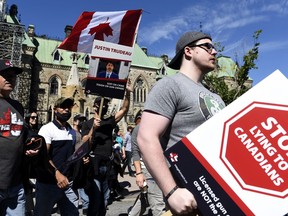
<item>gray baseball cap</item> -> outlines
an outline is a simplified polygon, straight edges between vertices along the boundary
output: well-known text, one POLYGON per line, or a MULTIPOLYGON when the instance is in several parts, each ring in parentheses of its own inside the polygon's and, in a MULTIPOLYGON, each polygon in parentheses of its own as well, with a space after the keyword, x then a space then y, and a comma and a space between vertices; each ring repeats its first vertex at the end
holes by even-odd
POLYGON ((181 36, 176 45, 176 54, 173 59, 169 62, 168 67, 178 70, 180 68, 182 57, 184 47, 188 45, 201 39, 207 38, 211 40, 212 40, 211 36, 202 32, 186 32, 181 36))

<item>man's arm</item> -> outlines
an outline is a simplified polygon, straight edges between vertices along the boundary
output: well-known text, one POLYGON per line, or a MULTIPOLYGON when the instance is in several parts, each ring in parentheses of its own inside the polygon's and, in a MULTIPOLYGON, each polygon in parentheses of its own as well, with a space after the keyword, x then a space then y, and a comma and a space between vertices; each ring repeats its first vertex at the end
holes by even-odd
POLYGON ((44 126, 42 127, 41 127, 38 133, 40 135, 44 137, 46 144, 47 153, 49 158, 48 160, 49 164, 48 171, 50 171, 55 177, 57 182, 57 186, 60 188, 64 188, 68 186, 69 182, 67 177, 60 172, 55 165, 52 160, 49 156, 50 155, 49 153, 51 148, 51 144, 52 138, 53 135, 50 134, 50 130, 46 130, 48 129, 44 126))
MULTIPOLYGON (((93 124, 88 133, 88 134, 83 135, 82 133, 82 142, 84 143, 89 140, 90 145, 92 145, 92 141, 91 143, 92 139, 91 141, 93 134, 94 130, 98 128, 100 126, 101 120, 98 114, 95 111, 94 117, 93 124)), ((83 124, 84 127, 88 127, 87 122, 84 123, 86 124, 83 124)), ((85 130, 84 128, 83 132, 85 130)))
POLYGON ((160 142, 160 138, 166 129, 170 122, 170 120, 162 116, 152 113, 144 111, 142 117, 140 126, 137 138, 139 148, 141 152, 143 160, 144 160, 148 170, 155 179, 165 196, 176 184, 171 174, 169 169, 165 158, 163 152, 160 142), (157 122, 157 124, 154 123, 157 122))
POLYGON ((125 147, 123 146, 122 145, 121 152, 122 156, 122 160, 124 160, 126 157, 125 147))
MULTIPOLYGON (((54 174, 57 182, 57 186, 60 188, 66 188, 68 186, 69 182, 68 178, 60 172, 54 164, 52 160, 50 159, 49 158, 50 167, 51 165, 54 170, 54 174)), ((46 144, 48 155, 49 153, 51 144, 46 144)))
POLYGON ((135 168, 136 176, 136 183, 140 188, 144 186, 144 182, 146 179, 143 173, 142 172, 141 164, 140 162, 141 156, 139 148, 137 142, 137 137, 139 126, 136 126, 133 131, 131 135, 132 153, 133 163, 135 168))
POLYGON ((142 172, 140 160, 133 160, 134 168, 135 166, 136 178, 136 183, 140 189, 141 188, 144 186, 144 183, 146 179, 143 173, 142 172))
POLYGON ((123 100, 123 101, 122 105, 119 111, 117 113, 116 111, 115 118, 116 123, 118 123, 128 111, 129 110, 130 100, 130 92, 127 92, 127 89, 123 100))
POLYGON ((128 111, 129 110, 130 100, 130 95, 133 90, 132 89, 130 86, 130 80, 128 80, 125 93, 122 105, 120 109, 115 115, 115 119, 116 123, 118 123, 128 111))
MULTIPOLYGON (((163 134, 167 128, 170 123, 169 119, 163 116, 151 112, 143 111, 142 117, 138 135, 137 137, 138 145, 140 149, 143 159, 148 170, 157 183, 160 188, 165 196, 166 196, 175 188, 176 184, 174 180, 170 171, 160 143, 160 138, 163 134)), ((167 201, 173 213, 179 214, 185 212, 191 212, 197 205, 193 194, 184 188, 178 188, 169 197, 167 201)))

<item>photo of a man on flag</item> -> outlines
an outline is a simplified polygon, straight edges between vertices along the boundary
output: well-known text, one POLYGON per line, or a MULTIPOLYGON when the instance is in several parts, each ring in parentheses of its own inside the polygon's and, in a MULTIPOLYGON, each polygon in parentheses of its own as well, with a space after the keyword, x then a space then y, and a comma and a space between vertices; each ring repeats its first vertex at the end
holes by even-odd
POLYGON ((132 60, 133 48, 139 24, 141 18, 142 10, 137 10, 118 11, 110 12, 83 12, 74 26, 70 35, 60 44, 58 48, 68 50, 74 52, 81 52, 90 54, 89 73, 87 79, 85 91, 87 94, 98 95, 105 97, 108 97, 122 99, 124 95, 127 79, 129 74, 130 64, 132 60), (125 74, 118 77, 120 79, 107 79, 97 78, 97 74, 100 60, 112 61, 119 66, 119 74, 125 74))

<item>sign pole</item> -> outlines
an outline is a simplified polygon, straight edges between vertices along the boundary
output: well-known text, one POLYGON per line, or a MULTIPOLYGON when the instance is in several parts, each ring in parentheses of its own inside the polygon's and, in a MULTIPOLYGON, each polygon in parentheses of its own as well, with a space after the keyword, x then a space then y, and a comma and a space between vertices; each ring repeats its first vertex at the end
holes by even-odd
POLYGON ((101 96, 101 100, 98 114, 101 120, 102 111, 104 102, 104 98, 105 97, 101 96))

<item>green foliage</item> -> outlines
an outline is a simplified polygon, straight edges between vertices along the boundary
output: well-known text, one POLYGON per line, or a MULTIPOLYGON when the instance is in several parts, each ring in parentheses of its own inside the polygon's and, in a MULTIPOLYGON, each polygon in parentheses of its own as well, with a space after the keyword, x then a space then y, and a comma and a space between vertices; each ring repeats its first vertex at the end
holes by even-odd
MULTIPOLYGON (((237 65, 236 72, 234 77, 228 77, 232 83, 233 83, 233 87, 229 87, 223 78, 218 78, 217 69, 204 77, 204 82, 207 87, 213 92, 219 94, 227 105, 235 100, 250 89, 247 87, 246 83, 249 78, 249 71, 252 69, 257 69, 255 62, 258 58, 259 50, 259 44, 258 39, 262 31, 263 30, 259 30, 254 33, 253 37, 254 39, 254 45, 243 57, 243 65, 241 66, 237 65)), ((221 45, 217 42, 216 46, 218 49, 221 45)), ((220 50, 220 52, 224 50, 223 46, 220 50)))

